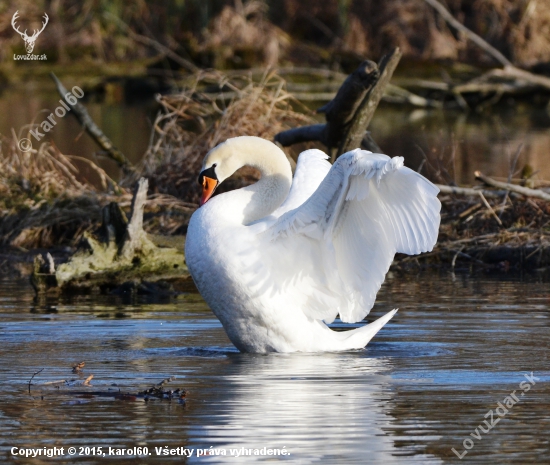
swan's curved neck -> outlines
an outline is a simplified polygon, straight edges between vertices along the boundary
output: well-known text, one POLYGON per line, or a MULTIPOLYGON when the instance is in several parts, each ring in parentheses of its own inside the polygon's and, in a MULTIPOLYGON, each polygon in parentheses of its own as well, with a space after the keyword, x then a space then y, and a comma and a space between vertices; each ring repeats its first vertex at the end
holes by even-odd
POLYGON ((241 167, 246 165, 258 169, 261 174, 261 178, 257 183, 220 196, 227 196, 231 201, 233 213, 237 213, 236 210, 242 211, 242 217, 238 220, 244 224, 249 224, 270 214, 284 202, 288 195, 292 181, 292 173, 289 161, 283 151, 270 141, 256 137, 242 136, 228 140, 212 151, 207 158, 216 158, 224 161, 219 166, 222 170, 220 182, 241 167))

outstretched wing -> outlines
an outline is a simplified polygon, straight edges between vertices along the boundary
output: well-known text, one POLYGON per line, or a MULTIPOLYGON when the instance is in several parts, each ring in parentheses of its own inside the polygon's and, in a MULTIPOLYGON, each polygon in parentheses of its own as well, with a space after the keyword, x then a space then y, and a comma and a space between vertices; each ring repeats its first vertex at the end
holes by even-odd
POLYGON ((287 280, 304 311, 311 318, 332 321, 339 312, 343 322, 354 322, 363 319, 373 306, 377 294, 396 252, 415 254, 431 250, 436 242, 440 220, 440 203, 437 198, 438 188, 421 175, 403 166, 403 157, 394 158, 357 149, 339 157, 317 189, 305 202, 281 215, 263 233, 279 253, 270 260, 280 260, 285 250, 293 255, 286 267, 293 276, 287 280))

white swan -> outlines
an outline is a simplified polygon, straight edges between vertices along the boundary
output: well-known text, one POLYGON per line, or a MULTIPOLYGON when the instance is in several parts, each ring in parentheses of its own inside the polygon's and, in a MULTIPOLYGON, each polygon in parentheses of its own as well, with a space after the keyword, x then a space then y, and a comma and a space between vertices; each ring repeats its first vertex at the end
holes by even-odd
POLYGON ((188 268, 201 294, 221 322, 230 340, 242 352, 304 352, 337 351, 363 348, 394 314, 394 310, 370 324, 354 330, 339 332, 331 330, 325 323, 333 321, 338 313, 343 322, 358 322, 368 314, 396 252, 415 254, 432 250, 437 238, 441 204, 437 198, 438 188, 421 175, 403 166, 403 157, 394 158, 357 149, 340 156, 332 166, 320 150, 308 150, 299 155, 293 180, 290 165, 284 153, 274 144, 261 138, 244 136, 230 139, 211 150, 205 158, 199 180, 203 187, 201 206, 192 216, 188 229, 185 251, 188 268), (216 186, 245 164, 261 171, 261 178, 256 184, 210 198, 216 186))

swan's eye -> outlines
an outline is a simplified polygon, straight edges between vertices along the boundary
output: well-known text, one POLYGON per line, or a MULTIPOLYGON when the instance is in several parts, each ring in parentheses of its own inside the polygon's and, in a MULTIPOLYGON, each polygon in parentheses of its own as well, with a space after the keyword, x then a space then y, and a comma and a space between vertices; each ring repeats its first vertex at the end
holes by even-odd
POLYGON ((217 165, 217 163, 214 163, 212 166, 212 168, 215 168, 217 165))

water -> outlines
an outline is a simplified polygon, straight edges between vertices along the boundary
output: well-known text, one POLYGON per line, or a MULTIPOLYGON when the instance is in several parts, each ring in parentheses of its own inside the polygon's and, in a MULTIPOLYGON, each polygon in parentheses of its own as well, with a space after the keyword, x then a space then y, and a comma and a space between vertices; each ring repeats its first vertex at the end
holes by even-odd
MULTIPOLYGON (((416 170, 422 165, 422 174, 427 174, 438 182, 474 183, 474 170, 480 170, 487 175, 507 178, 511 170, 518 177, 525 166, 540 180, 550 180, 550 165, 547 160, 550 143, 550 109, 520 104, 502 105, 482 113, 442 110, 431 110, 383 104, 379 107, 370 127, 373 136, 384 152, 392 156, 404 156, 406 165, 416 170), (515 155, 519 150, 519 157, 514 165, 515 155)), ((84 102, 91 116, 118 148, 134 163, 140 161, 150 142, 152 124, 158 107, 152 99, 128 103, 121 99, 112 99, 100 103, 89 100, 86 94, 84 102)), ((33 81, 19 87, 6 90, 0 95, 0 134, 11 136, 13 128, 18 138, 27 137, 28 131, 20 129, 33 122, 40 123, 59 105, 59 98, 52 82, 33 81)), ((68 114, 63 118, 56 118, 57 124, 43 140, 52 140, 63 153, 94 159, 112 178, 119 179, 120 173, 114 162, 102 156, 96 144, 82 129, 73 116, 68 114)), ((84 177, 88 166, 77 162, 84 177)), ((35 149, 39 144, 31 137, 35 149)))
MULTIPOLYGON (((29 125, 33 123, 39 125, 60 105, 58 95, 53 82, 32 81, 22 86, 5 90, 0 94, 0 133, 12 140, 14 131, 16 139, 26 138, 30 139, 35 150, 45 141, 53 142, 63 154, 80 156, 93 160, 115 179, 120 177, 119 169, 114 162, 102 154, 101 150, 92 138, 83 130, 81 125, 72 114, 68 113, 63 117, 54 117, 56 124, 49 133, 39 130, 46 136, 38 142, 29 132, 29 125)), ((115 146, 121 150, 132 163, 139 163, 149 144, 152 124, 157 111, 157 106, 153 99, 127 103, 120 100, 97 102, 88 99, 89 95, 85 95, 83 102, 91 117, 111 140, 115 146)), ((87 164, 76 162, 82 175, 86 177, 87 164)))
MULTIPOLYGON (((519 277, 422 273, 418 275, 389 275, 369 320, 397 306, 401 310, 365 350, 336 354, 251 355, 237 353, 199 295, 189 294, 162 299, 89 296, 34 301, 28 281, 4 276, 0 281, 0 456, 5 462, 28 463, 9 454, 12 447, 104 447, 148 447, 151 454, 147 463, 186 462, 185 457, 156 456, 155 447, 188 448, 195 450, 188 463, 254 463, 270 459, 295 464, 323 463, 332 464, 434 464, 459 462, 452 448, 462 455, 466 438, 474 444, 462 461, 477 463, 548 463, 549 442, 550 372, 548 365, 550 295, 548 278, 535 276, 519 277), (169 384, 189 390, 185 404, 166 400, 116 400, 110 397, 74 395, 70 391, 137 392, 172 376, 178 377, 169 384), (495 408, 514 391, 519 400, 487 434, 476 430, 491 409, 496 420, 495 408), (230 457, 230 449, 263 447, 288 451, 291 455, 230 457), (83 380, 93 373, 92 387, 44 386, 45 382, 66 379, 83 380), (229 455, 196 457, 196 450, 212 447, 229 455), (536 378, 522 397, 519 385, 531 371, 536 378), (85 360, 83 375, 71 374, 71 364, 85 360), (44 370, 34 378, 30 396, 27 383, 34 372, 44 370)), ((68 456, 66 451, 62 460, 80 463, 136 463, 135 457, 68 456)), ((42 458, 32 463, 51 463, 53 459, 42 458)))

